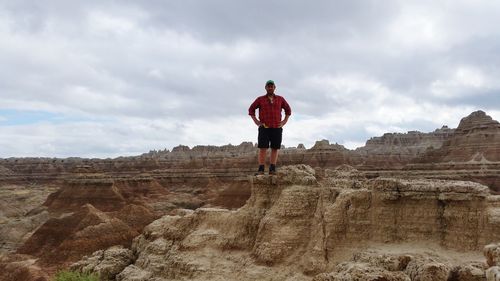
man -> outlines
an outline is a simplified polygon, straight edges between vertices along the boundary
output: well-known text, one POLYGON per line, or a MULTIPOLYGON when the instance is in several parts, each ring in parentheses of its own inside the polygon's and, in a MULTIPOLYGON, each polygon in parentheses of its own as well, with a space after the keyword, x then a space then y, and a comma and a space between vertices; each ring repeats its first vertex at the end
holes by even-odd
POLYGON ((287 123, 288 119, 291 114, 291 109, 289 105, 283 97, 275 94, 276 87, 273 80, 268 80, 265 85, 266 94, 257 98, 251 105, 249 109, 249 114, 258 127, 258 140, 259 156, 258 158, 259 166, 257 174, 264 174, 264 170, 266 158, 267 150, 271 146, 271 153, 269 170, 269 174, 272 175, 276 174, 276 165, 278 157, 278 151, 281 147, 283 126, 287 123), (259 111, 259 118, 257 119, 255 115, 255 112, 258 107, 259 111), (282 121, 282 108, 285 112, 285 117, 282 121))

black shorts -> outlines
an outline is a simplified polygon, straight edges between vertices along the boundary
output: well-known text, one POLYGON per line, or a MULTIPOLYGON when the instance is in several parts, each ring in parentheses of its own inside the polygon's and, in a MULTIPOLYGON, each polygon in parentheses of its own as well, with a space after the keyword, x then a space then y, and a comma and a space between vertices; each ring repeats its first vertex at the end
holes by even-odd
POLYGON ((260 126, 258 130, 258 148, 267 148, 271 147, 273 149, 279 149, 281 148, 282 136, 283 129, 281 128, 266 128, 262 126, 260 126))

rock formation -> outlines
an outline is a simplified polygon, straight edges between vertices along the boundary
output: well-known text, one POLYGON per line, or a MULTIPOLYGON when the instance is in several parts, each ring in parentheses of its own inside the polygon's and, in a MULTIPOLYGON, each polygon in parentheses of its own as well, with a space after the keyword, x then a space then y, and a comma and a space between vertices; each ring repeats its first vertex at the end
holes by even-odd
POLYGON ((461 120, 459 125, 452 137, 445 141, 441 147, 437 149, 430 149, 424 154, 412 161, 413 163, 406 168, 410 170, 463 170, 470 171, 468 178, 475 181, 488 185, 494 190, 500 192, 500 180, 498 176, 500 169, 500 123, 494 120, 482 111, 476 111, 461 120))
POLYGON ((166 196, 169 192, 155 180, 149 177, 136 177, 125 180, 102 177, 96 177, 94 178, 81 178, 64 182, 62 186, 57 192, 53 193, 49 196, 44 204, 52 211, 73 211, 85 204, 90 204, 102 211, 115 211, 131 203, 139 204, 166 196))
MULTIPOLYGON (((368 140, 365 146, 352 151, 337 144, 331 144, 326 140, 319 141, 308 150, 303 145, 296 148, 286 148, 281 151, 280 161, 281 165, 307 164, 313 167, 332 168, 345 164, 350 165, 361 171, 398 171, 402 169, 425 171, 438 169, 445 170, 459 170, 464 171, 481 169, 486 174, 478 178, 468 178, 492 186, 499 186, 498 178, 493 175, 499 170, 499 141, 500 135, 498 122, 493 120, 482 111, 478 111, 463 119, 457 129, 451 129, 445 126, 430 133, 411 131, 407 133, 390 133, 368 140)), ((18 158, 0 159, 0 183, 23 184, 30 182, 59 184, 85 175, 101 174, 113 179, 133 177, 146 173, 155 179, 163 186, 185 184, 191 187, 204 188, 208 181, 231 185, 235 180, 241 182, 244 177, 254 171, 257 156, 255 146, 249 142, 244 142, 239 145, 213 146, 196 146, 192 148, 180 145, 171 150, 152 151, 136 157, 120 157, 113 159, 93 159, 71 158, 64 159, 48 158, 18 158)), ((467 179, 471 171, 461 179, 467 179)))
POLYGON ((97 250, 97 254, 87 260, 87 268, 126 280, 171 279, 216 280, 220 275, 228 279, 268 280, 271 275, 277 280, 413 280, 426 280, 431 276, 448 275, 449 280, 484 280, 485 272, 497 279, 498 263, 488 257, 488 270, 478 258, 464 259, 451 258, 447 251, 463 251, 476 254, 485 244, 500 242, 500 197, 491 193, 500 193, 500 131, 498 122, 480 111, 462 119, 457 129, 443 128, 430 132, 391 133, 368 140, 365 146, 353 151, 323 139, 308 150, 302 145, 280 151, 279 177, 247 177, 254 173, 257 156, 255 145, 247 141, 239 145, 189 147, 180 145, 171 150, 152 151, 139 156, 110 159, 0 158, 0 280, 36 280, 97 250), (409 244, 409 249, 388 251, 389 246, 409 244), (104 249, 121 244, 122 248, 104 249), (440 252, 429 256, 433 248, 440 252))
MULTIPOLYGON (((88 254, 100 249, 109 247, 113 245, 120 245, 129 246, 132 239, 139 234, 139 233, 123 221, 98 210, 91 205, 87 204, 82 207, 80 211, 68 216, 50 219, 39 228, 28 240, 23 246, 18 249, 18 253, 31 255, 39 258, 39 263, 46 266, 63 264, 67 262, 73 262, 88 254)), ((150 215, 150 222, 154 217, 150 215)))
MULTIPOLYGON (((364 179, 358 188, 331 185, 335 180, 318 180, 313 168, 303 165, 282 168, 277 177, 259 176, 250 178, 252 194, 245 206, 237 210, 214 209, 200 208, 193 212, 172 216, 167 215, 147 226, 142 234, 133 240, 132 249, 137 258, 120 273, 116 275, 116 280, 152 280, 156 278, 167 280, 220 280, 221 276, 229 280, 448 280, 448 276, 477 275, 484 276, 485 269, 477 265, 479 261, 447 257, 446 252, 456 253, 481 250, 485 244, 500 240, 500 222, 496 216, 499 207, 500 198, 490 195, 487 187, 471 182, 447 181, 380 179, 372 180, 364 179), (376 245, 381 245, 382 249, 395 248, 396 253, 383 255, 383 251, 376 254, 369 254, 376 245), (425 247, 430 251, 436 249, 430 254, 422 251, 425 247)), ((82 268, 88 265, 80 263, 82 268)))
POLYGON ((500 123, 494 120, 482 111, 476 111, 461 120, 459 125, 450 139, 446 140, 440 148, 430 150, 415 162, 432 163, 447 163, 445 162, 460 163, 468 162, 477 163, 488 163, 500 161, 500 123))
POLYGON ((41 225, 17 252, 27 254, 40 258, 40 262, 50 265, 54 265, 78 259, 85 254, 89 254, 95 250, 118 244, 126 246, 130 245, 132 238, 138 235, 146 225, 158 217, 153 208, 145 200, 147 196, 160 196, 165 195, 164 189, 146 179, 142 178, 134 181, 120 182, 115 182, 107 180, 81 180, 70 184, 51 194, 45 203, 53 217, 41 225), (62 214, 55 218, 55 214, 62 214))
POLYGON ((46 271, 36 264, 36 259, 29 256, 21 255, 0 256, 0 280, 5 281, 16 281, 20 280, 27 281, 50 281, 49 275, 46 271))
POLYGON ((368 140, 365 146, 354 150, 362 157, 363 165, 378 169, 382 167, 397 168, 401 168, 406 164, 416 157, 422 154, 432 148, 440 148, 444 142, 453 135, 455 130, 444 126, 440 129, 436 129, 433 133, 424 133, 417 131, 411 131, 407 133, 387 133, 380 137, 374 137, 368 140))
POLYGON ((82 272, 97 272, 102 280, 114 280, 117 274, 121 272, 129 265, 133 262, 134 256, 132 251, 122 246, 114 246, 105 250, 100 250, 93 253, 92 255, 86 256, 80 261, 72 265, 71 268, 82 272))
POLYGON ((498 244, 493 244, 487 245, 484 249, 484 254, 487 259, 487 264, 489 267, 486 271, 486 275, 487 281, 499 281, 500 279, 500 243, 496 243, 498 244))
POLYGON ((3 253, 14 251, 28 239, 34 231, 50 217, 49 213, 46 208, 41 206, 49 194, 57 190, 57 188, 53 186, 29 185, 30 186, 14 185, 5 185, 0 188, 0 254, 3 253))

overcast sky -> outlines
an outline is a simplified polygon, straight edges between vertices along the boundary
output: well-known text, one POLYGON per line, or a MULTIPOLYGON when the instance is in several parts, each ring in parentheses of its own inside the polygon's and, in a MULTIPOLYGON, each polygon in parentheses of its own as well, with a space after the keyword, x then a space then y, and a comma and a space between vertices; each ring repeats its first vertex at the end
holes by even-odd
POLYGON ((277 94, 284 96, 292 107, 292 115, 284 130, 284 146, 295 146, 303 142, 309 149, 316 140, 325 139, 353 148, 363 145, 368 138, 388 132, 431 131, 444 125, 456 128, 461 118, 480 108, 495 119, 500 120, 500 1, 483 0, 417 1, 297 1, 293 0, 271 1, 200 0, 164 1, 44 1, 0 0, 0 157, 48 156, 53 157, 117 157, 177 146, 239 144, 244 141, 256 142, 257 128, 248 115, 248 108, 257 96, 264 94, 265 80, 276 80, 277 94))

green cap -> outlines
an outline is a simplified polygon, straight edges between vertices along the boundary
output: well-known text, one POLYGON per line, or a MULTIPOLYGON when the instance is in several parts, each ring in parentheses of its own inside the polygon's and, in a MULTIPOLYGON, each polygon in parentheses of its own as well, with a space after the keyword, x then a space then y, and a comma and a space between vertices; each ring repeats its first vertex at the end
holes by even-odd
POLYGON ((266 86, 270 84, 275 85, 275 82, 272 80, 268 80, 265 85, 266 85, 266 86))

